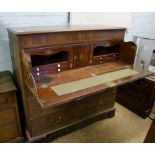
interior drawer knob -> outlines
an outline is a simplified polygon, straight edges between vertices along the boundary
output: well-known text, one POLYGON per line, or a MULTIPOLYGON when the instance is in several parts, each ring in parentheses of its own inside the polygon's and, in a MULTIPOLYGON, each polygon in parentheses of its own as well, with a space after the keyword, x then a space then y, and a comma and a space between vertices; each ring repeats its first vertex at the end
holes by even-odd
POLYGON ((58 69, 58 73, 59 72, 62 70, 58 69))
POLYGON ((39 71, 39 70, 38 66, 36 70, 39 71))
POLYGON ((60 115, 57 120, 55 122, 57 123, 61 121, 62 117, 60 115))
POLYGON ((60 67, 60 64, 56 65, 59 67, 60 67))

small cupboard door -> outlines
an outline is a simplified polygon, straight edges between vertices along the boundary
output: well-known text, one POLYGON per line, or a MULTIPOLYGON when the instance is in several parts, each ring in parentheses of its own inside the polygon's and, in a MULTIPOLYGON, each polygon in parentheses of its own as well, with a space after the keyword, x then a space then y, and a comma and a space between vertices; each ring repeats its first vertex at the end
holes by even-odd
POLYGON ((74 68, 78 68, 87 66, 89 61, 89 44, 78 44, 80 45, 75 45, 74 50, 74 68))

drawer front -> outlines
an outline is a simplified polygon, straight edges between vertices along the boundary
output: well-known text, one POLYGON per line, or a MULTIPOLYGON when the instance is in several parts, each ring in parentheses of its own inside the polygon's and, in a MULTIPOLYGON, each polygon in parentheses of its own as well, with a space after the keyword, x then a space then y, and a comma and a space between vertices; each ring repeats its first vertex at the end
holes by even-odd
POLYGON ((117 53, 115 54, 103 55, 99 56, 95 56, 93 59, 93 65, 101 64, 104 63, 118 61, 120 57, 120 54, 117 53))
POLYGON ((0 94, 0 106, 6 104, 11 103, 12 102, 11 97, 13 94, 14 93, 2 93, 4 94, 0 94))
POLYGON ((6 124, 9 123, 16 122, 16 116, 15 109, 13 108, 7 108, 7 109, 2 111, 1 109, 0 112, 0 125, 6 124))
POLYGON ((15 139, 13 138, 17 138, 19 136, 18 129, 16 124, 12 123, 13 124, 3 125, 5 126, 0 126, 0 142, 5 142, 15 139))
POLYGON ((35 67, 32 68, 33 75, 36 75, 37 77, 37 73, 43 74, 50 73, 58 73, 69 69, 69 65, 68 62, 59 62, 61 63, 56 63, 48 65, 41 66, 35 67))
POLYGON ((32 136, 37 136, 44 133, 53 131, 57 129, 61 128, 74 123, 78 121, 82 120, 95 115, 111 108, 114 106, 115 96, 115 89, 111 89, 113 90, 108 90, 107 92, 103 92, 90 96, 82 98, 80 98, 75 101, 59 106, 51 109, 54 111, 49 114, 38 118, 33 120, 31 120, 32 134, 32 136))
POLYGON ((80 42, 86 42, 104 40, 123 40, 125 31, 126 30, 122 29, 115 30, 117 29, 109 31, 102 30, 94 31, 95 30, 89 31, 75 31, 69 32, 71 31, 53 33, 35 34, 19 35, 18 37, 19 43, 19 47, 22 48, 33 48, 38 47, 55 45, 66 44, 70 44, 80 42))

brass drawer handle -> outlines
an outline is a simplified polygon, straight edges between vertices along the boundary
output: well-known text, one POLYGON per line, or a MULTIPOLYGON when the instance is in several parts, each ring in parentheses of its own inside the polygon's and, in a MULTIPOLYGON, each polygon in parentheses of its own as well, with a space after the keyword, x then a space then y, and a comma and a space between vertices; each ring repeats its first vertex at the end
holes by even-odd
POLYGON ((85 97, 82 96, 77 98, 76 97, 76 101, 79 101, 83 99, 85 97))
POLYGON ((45 52, 45 55, 50 55, 54 53, 52 50, 45 50, 44 54, 45 52))
POLYGON ((57 120, 55 122, 57 123, 61 121, 62 117, 60 115, 57 120))
POLYGON ((53 124, 55 122, 56 123, 60 122, 62 119, 61 115, 60 117, 59 115, 58 119, 54 120, 56 119, 51 118, 50 120, 53 124))

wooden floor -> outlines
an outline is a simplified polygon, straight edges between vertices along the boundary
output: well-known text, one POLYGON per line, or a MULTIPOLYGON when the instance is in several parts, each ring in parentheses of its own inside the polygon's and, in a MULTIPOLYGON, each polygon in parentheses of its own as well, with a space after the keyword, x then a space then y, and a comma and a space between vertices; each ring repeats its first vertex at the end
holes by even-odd
POLYGON ((103 120, 90 125, 82 129, 73 132, 62 137, 58 138, 51 142, 58 143, 74 143, 78 142, 82 143, 87 142, 106 142, 110 143, 114 142, 119 143, 139 143, 143 142, 146 135, 150 126, 152 121, 148 118, 144 119, 135 114, 124 107, 118 104, 116 104, 116 114, 114 118, 103 120))

